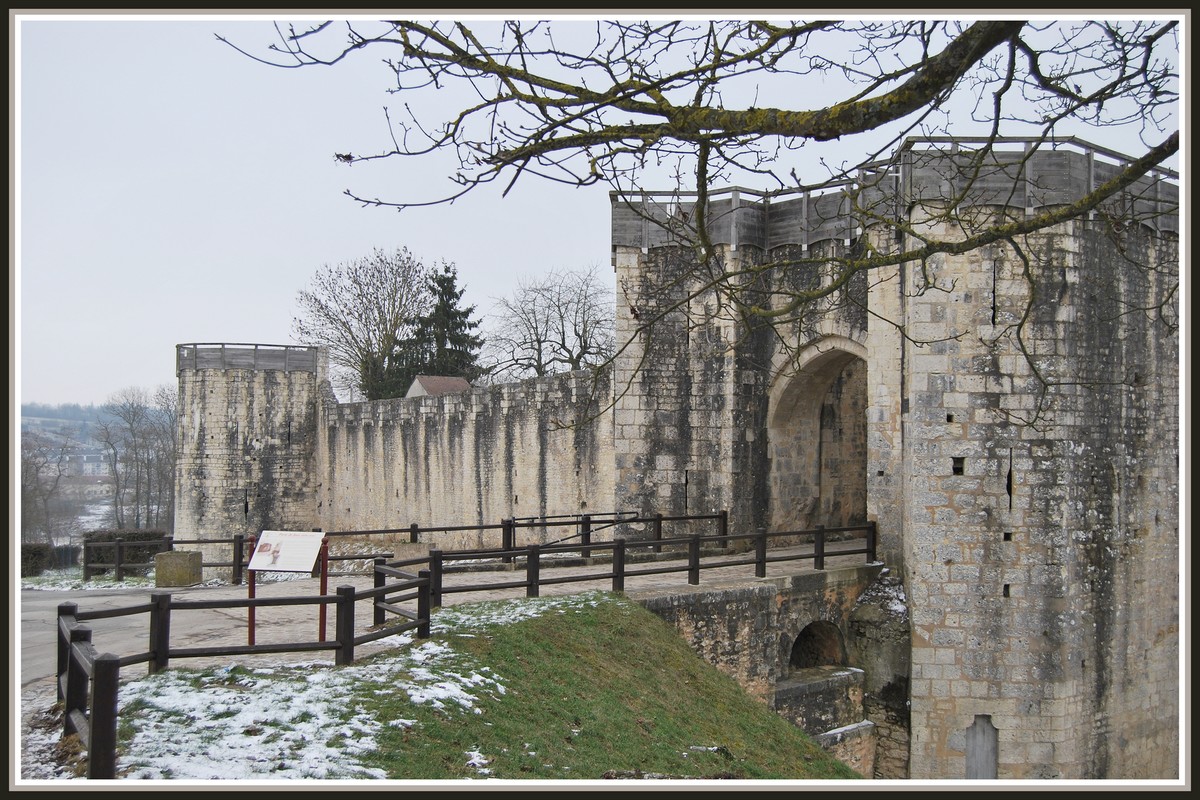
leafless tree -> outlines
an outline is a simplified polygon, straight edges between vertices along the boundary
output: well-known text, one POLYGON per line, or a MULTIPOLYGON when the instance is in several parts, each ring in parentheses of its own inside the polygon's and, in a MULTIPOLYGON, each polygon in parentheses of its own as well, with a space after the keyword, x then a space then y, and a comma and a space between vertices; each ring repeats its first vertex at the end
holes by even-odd
MULTIPOLYGON (((673 241, 690 250, 692 267, 658 291, 652 312, 637 317, 641 334, 668 315, 715 308, 741 330, 795 326, 817 301, 855 302, 847 290, 855 281, 903 264, 924 266, 941 256, 1001 245, 1017 260, 1036 251, 1024 239, 1085 215, 1114 220, 1114 227, 1128 227, 1138 214, 1175 213, 1169 203, 1138 204, 1169 171, 1178 148, 1180 20, 1166 13, 1160 19, 887 19, 604 21, 429 21, 327 22, 301 27, 276 24, 277 39, 265 55, 237 48, 261 61, 285 68, 333 67, 364 52, 384 52, 400 104, 384 111, 388 145, 374 153, 338 153, 344 164, 449 156, 455 164, 442 188, 423 183, 412 197, 381 198, 346 192, 362 205, 404 208, 448 202, 495 183, 507 193, 519 179, 535 176, 575 186, 604 185, 631 208, 639 208, 645 192, 666 188, 678 195, 671 214, 646 213, 646 221, 668 229, 673 241), (798 248, 730 262, 714 244, 714 187, 754 186, 763 198, 832 194, 838 210, 880 233, 834 251, 804 252, 798 248), (1022 207, 1020 214, 964 215, 962 203, 987 188, 999 207, 1025 190, 1029 177, 1021 167, 1039 154, 1067 143, 1127 131, 1114 171, 1074 200, 1022 207), (939 195, 899 207, 888 183, 902 172, 896 160, 920 153, 920 142, 953 149, 939 195), (938 139, 975 137, 962 151, 938 139), (1024 145, 1015 157, 1005 150, 1018 137, 1024 145)), ((1162 307, 1160 317, 1173 320, 1175 310, 1162 307)))
POLYGON ((54 545, 61 531, 58 516, 54 512, 61 495, 60 489, 63 479, 68 473, 68 457, 71 441, 67 435, 50 435, 36 430, 22 432, 20 445, 21 451, 20 478, 21 508, 21 541, 26 542, 43 542, 54 545))
POLYGON ((102 408, 104 416, 97 422, 95 438, 105 450, 112 479, 114 520, 118 529, 152 528, 170 530, 172 525, 174 488, 175 438, 174 430, 178 412, 174 388, 163 385, 153 395, 142 387, 128 387, 113 394, 102 408))
POLYGON ((583 270, 556 269, 540 278, 522 277, 513 296, 497 300, 488 319, 483 362, 491 381, 501 382, 601 366, 610 360, 615 349, 614 326, 614 291, 600 279, 598 268, 594 266, 583 270))
POLYGON ((413 335, 416 322, 427 306, 429 268, 404 248, 389 252, 377 248, 368 256, 335 265, 325 265, 315 273, 309 288, 298 293, 299 315, 293 319, 293 333, 301 343, 328 347, 335 374, 330 377, 336 388, 349 393, 359 392, 368 399, 390 396, 388 374, 400 343, 413 335))
POLYGON ((172 384, 163 384, 156 389, 153 396, 153 409, 150 428, 152 457, 150 461, 152 486, 149 509, 149 527, 169 532, 173 531, 175 492, 175 470, 178 449, 177 428, 179 415, 178 388, 172 384))

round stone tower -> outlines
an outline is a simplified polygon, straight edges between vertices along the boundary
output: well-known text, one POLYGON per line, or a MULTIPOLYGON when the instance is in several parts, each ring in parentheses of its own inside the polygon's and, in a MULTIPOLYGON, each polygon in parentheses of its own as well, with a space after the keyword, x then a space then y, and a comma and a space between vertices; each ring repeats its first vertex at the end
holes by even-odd
MULTIPOLYGON (((177 374, 179 385, 178 459, 176 469, 175 537, 177 545, 188 548, 188 540, 231 540, 235 534, 257 535, 263 530, 312 530, 317 514, 313 464, 322 391, 327 390, 326 355, 320 348, 257 344, 177 344, 177 374)), ((230 562, 233 548, 229 545, 208 543, 195 546, 205 552, 205 562, 230 562)))

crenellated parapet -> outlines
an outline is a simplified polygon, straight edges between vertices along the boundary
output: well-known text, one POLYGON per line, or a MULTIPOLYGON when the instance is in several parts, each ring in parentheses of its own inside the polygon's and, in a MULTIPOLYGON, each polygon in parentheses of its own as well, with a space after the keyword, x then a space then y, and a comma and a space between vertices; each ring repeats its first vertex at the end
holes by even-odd
MULTIPOLYGON (((868 227, 907 222, 912 208, 933 205, 1006 207, 1030 216, 1043 209, 1073 204, 1117 176, 1130 159, 1115 152, 1071 138, 1051 140, 944 138, 909 140, 889 158, 864 167, 852 177, 822 185, 816 190, 797 188, 769 192, 738 187, 708 190, 707 234, 712 245, 725 245, 733 252, 750 245, 765 252, 795 244, 805 249, 823 242, 851 242, 868 227)), ((648 191, 631 194, 611 191, 613 247, 636 247, 642 250, 694 242, 696 192, 648 191)), ((1103 204, 1100 211, 1135 219, 1155 232, 1179 233, 1177 173, 1158 169, 1125 188, 1103 204)))

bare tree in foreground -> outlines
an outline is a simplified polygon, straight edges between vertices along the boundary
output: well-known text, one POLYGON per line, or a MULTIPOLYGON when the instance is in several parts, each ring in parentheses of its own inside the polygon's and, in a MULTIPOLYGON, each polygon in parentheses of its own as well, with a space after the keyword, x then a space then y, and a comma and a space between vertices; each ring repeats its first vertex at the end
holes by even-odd
POLYGON ((497 300, 490 315, 486 336, 484 362, 492 382, 503 382, 601 366, 610 360, 615 350, 613 289, 601 281, 598 269, 594 266, 585 270, 556 269, 541 278, 522 278, 512 296, 497 300))
MULTIPOLYGON (((710 305, 745 330, 765 325, 783 332, 819 300, 841 301, 855 278, 902 264, 927 265, 942 254, 960 254, 996 244, 1021 259, 1033 251, 1022 238, 1092 214, 1127 229, 1139 214, 1174 213, 1154 188, 1178 150, 1179 20, 1165 14, 1159 19, 1020 20, 1002 19, 574 21, 429 21, 327 22, 299 28, 277 25, 278 40, 257 60, 288 68, 335 66, 364 52, 382 53, 395 77, 396 106, 385 110, 388 146, 376 153, 338 153, 345 164, 449 155, 455 164, 443 189, 423 184, 415 197, 377 198, 346 192, 364 205, 404 208, 447 202, 494 183, 507 192, 518 180, 534 176, 574 186, 602 185, 637 209, 643 191, 674 187, 680 200, 669 217, 646 215, 692 253, 692 265, 637 321, 645 332, 666 314, 691 314, 710 305), (714 244, 712 188, 727 185, 760 188, 762 197, 833 194, 838 216, 851 215, 880 234, 835 251, 766 253, 758 259, 727 262, 714 244), (1018 214, 962 215, 960 205, 986 187, 998 208, 1026 189, 1025 163, 1072 137, 1112 140, 1124 131, 1113 173, 1071 201, 1028 206, 1018 214), (913 143, 970 135, 975 139, 947 165, 941 194, 898 209, 893 186, 913 143), (1024 149, 1009 155, 1012 137, 1021 137, 1024 149), (1152 193, 1156 203, 1137 204, 1152 193)), ((1173 320, 1173 308, 1137 310, 1173 320)), ((1130 260, 1130 270, 1153 269, 1130 260)))

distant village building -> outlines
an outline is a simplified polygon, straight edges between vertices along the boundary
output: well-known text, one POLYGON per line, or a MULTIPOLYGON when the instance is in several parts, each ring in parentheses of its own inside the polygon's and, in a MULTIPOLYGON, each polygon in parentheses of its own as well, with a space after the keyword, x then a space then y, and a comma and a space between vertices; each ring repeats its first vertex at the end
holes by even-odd
POLYGON ((468 381, 461 377, 431 376, 417 375, 404 398, 422 397, 427 396, 436 397, 448 394, 469 391, 472 387, 468 381))
POLYGON ((98 448, 91 448, 79 447, 66 454, 67 460, 67 474, 74 476, 107 476, 111 474, 110 465, 103 452, 98 448))

